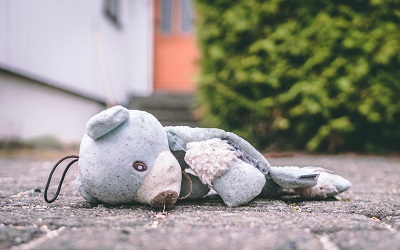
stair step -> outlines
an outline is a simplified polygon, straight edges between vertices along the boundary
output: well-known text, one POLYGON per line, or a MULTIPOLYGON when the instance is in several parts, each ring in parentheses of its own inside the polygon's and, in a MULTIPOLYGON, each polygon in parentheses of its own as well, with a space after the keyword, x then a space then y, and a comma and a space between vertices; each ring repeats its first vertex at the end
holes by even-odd
POLYGON ((146 97, 139 97, 135 96, 131 98, 131 106, 136 106, 143 110, 157 108, 161 107, 169 109, 191 109, 194 101, 194 94, 182 94, 170 93, 172 94, 164 93, 156 93, 150 96, 146 97))
POLYGON ((191 110, 185 109, 178 110, 164 109, 149 109, 148 112, 152 114, 157 118, 160 120, 167 121, 176 121, 174 120, 183 121, 191 121, 195 120, 195 119, 190 111, 191 110))
POLYGON ((175 126, 184 125, 194 127, 199 127, 199 122, 194 116, 192 112, 194 101, 194 94, 180 93, 162 93, 157 92, 152 95, 145 97, 139 96, 141 97, 134 96, 130 99, 129 108, 132 109, 144 110, 154 115, 160 122, 164 126, 175 126))

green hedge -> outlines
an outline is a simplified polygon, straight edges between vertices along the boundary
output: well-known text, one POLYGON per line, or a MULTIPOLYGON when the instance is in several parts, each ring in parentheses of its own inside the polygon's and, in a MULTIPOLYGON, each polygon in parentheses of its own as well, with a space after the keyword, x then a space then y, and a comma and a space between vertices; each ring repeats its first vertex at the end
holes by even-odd
POLYGON ((277 147, 283 149, 305 149, 313 151, 334 151, 346 150, 372 152, 399 151, 400 147, 400 0, 338 1, 244 0, 240 1, 222 0, 197 0, 195 4, 197 15, 197 34, 200 46, 202 71, 198 79, 199 99, 205 124, 222 128, 239 134, 261 149, 268 147, 277 147))

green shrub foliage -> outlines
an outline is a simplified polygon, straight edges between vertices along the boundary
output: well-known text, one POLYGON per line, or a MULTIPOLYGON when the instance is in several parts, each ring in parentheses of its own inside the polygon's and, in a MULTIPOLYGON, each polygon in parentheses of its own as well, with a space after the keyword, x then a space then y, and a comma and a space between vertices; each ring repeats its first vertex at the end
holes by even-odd
POLYGON ((340 1, 243 0, 239 1, 223 0, 196 0, 197 34, 200 46, 202 70, 198 82, 200 104, 203 108, 205 124, 222 128, 239 134, 261 149, 274 146, 286 149, 305 149, 313 151, 329 151, 348 150, 370 152, 399 151, 400 147, 400 0, 340 1))

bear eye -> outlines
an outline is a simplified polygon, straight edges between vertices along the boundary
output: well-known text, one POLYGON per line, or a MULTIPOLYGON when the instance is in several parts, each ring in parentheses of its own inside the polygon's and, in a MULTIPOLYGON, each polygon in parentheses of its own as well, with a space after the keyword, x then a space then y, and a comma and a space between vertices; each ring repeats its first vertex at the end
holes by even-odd
POLYGON ((147 169, 147 167, 145 163, 141 162, 137 162, 139 161, 133 163, 133 168, 138 171, 141 172, 146 171, 147 169))

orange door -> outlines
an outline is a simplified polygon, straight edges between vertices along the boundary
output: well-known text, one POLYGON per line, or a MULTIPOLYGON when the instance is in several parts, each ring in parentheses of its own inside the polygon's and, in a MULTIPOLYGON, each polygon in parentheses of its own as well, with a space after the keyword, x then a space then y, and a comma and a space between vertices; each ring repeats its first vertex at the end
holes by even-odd
POLYGON ((193 8, 191 0, 154 0, 155 19, 154 40, 154 90, 189 92, 195 90, 194 78, 199 69, 196 63, 198 56, 198 50, 196 44, 193 28, 192 21, 193 8))

